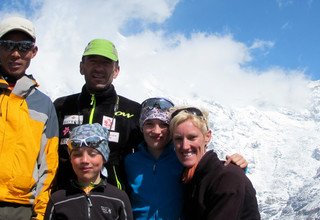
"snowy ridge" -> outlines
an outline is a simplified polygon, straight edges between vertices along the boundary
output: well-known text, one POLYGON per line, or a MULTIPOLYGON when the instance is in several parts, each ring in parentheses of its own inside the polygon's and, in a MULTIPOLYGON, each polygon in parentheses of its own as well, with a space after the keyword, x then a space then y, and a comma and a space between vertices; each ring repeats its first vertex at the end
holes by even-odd
MULTIPOLYGON (((221 159, 225 158, 226 154, 241 153, 249 162, 249 171, 248 175, 256 190, 262 220, 273 220, 320 219, 320 127, 320 81, 310 81, 309 88, 312 92, 308 106, 301 110, 280 108, 276 110, 262 110, 252 106, 237 108, 226 107, 212 100, 202 99, 198 94, 194 94, 188 99, 158 94, 172 94, 165 88, 155 85, 137 87, 144 93, 128 93, 140 101, 148 97, 162 96, 170 98, 177 105, 193 105, 207 109, 210 114, 210 127, 213 131, 213 138, 208 149, 213 148, 221 159)), ((47 91, 52 97, 65 94, 59 87, 47 91)), ((121 88, 128 88, 123 85, 116 87, 121 88)), ((119 92, 125 95, 128 91, 119 92)))

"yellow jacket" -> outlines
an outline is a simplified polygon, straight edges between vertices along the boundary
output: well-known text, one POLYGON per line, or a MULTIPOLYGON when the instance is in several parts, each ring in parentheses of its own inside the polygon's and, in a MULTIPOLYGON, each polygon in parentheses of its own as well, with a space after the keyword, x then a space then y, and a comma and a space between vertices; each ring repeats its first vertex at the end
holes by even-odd
POLYGON ((33 206, 33 210, 37 215, 37 219, 42 219, 44 214, 49 197, 51 185, 55 175, 58 164, 58 126, 56 113, 53 105, 49 97, 36 89, 37 83, 30 77, 24 76, 18 80, 14 87, 10 89, 6 81, 0 78, 0 179, 0 201, 5 202, 21 204, 29 204, 33 206))

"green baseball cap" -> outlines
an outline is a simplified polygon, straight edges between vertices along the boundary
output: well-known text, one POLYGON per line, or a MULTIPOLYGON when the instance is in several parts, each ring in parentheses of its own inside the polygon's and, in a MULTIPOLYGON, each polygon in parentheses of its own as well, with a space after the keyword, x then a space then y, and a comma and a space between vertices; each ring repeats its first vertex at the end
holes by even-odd
POLYGON ((103 39, 95 39, 91 41, 90 41, 88 45, 87 45, 83 54, 83 56, 94 55, 99 55, 110 59, 114 61, 118 61, 118 54, 116 49, 113 43, 110 41, 103 39))

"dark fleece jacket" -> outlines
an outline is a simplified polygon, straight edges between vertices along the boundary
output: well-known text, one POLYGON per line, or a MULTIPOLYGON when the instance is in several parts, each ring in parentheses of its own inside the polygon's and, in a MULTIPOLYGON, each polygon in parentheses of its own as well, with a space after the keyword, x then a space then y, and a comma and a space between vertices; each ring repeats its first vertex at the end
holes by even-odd
POLYGON ((256 192, 251 183, 241 168, 235 165, 231 164, 224 166, 224 162, 219 160, 216 154, 211 150, 204 155, 200 161, 190 182, 186 184, 186 198, 184 208, 186 219, 199 220, 213 219, 218 220, 234 220, 238 219, 253 220, 260 219, 257 201, 255 196, 256 192))

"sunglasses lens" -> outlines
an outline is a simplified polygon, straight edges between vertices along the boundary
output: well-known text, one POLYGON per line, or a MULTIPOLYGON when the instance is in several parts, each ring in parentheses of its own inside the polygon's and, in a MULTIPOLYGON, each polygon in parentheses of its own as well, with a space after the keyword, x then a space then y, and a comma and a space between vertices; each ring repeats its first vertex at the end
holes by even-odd
POLYGON ((187 111, 192 114, 197 116, 201 116, 200 117, 204 115, 202 113, 199 109, 195 108, 188 108, 188 110, 187 111))
POLYGON ((188 113, 199 117, 203 117, 203 115, 201 111, 201 110, 198 109, 193 107, 188 107, 190 108, 185 108, 179 109, 172 113, 171 118, 173 118, 179 114, 180 112, 184 111, 188 113))
POLYGON ((91 147, 95 148, 99 147, 100 143, 106 139, 96 136, 91 136, 93 137, 89 137, 85 139, 85 141, 86 145, 91 147))
POLYGON ((151 108, 149 109, 157 108, 162 110, 166 110, 174 106, 174 104, 170 101, 166 99, 162 98, 152 98, 145 100, 142 104, 142 108, 151 108))
POLYGON ((71 148, 77 148, 81 147, 82 143, 82 141, 77 139, 72 139, 71 141, 70 139, 70 144, 69 144, 71 148))
POLYGON ((0 41, 0 44, 3 49, 7 51, 12 51, 13 50, 15 46, 13 42, 9 41, 11 42, 7 41, 0 41))
POLYGON ((10 52, 14 50, 14 49, 18 49, 21 52, 26 52, 30 50, 34 47, 34 43, 30 41, 21 41, 17 42, 8 40, 2 40, 1 42, 0 40, 0 44, 3 49, 10 52))
POLYGON ((28 51, 32 49, 34 45, 33 42, 25 41, 21 41, 23 42, 19 42, 17 43, 18 49, 18 50, 24 52, 28 51))

